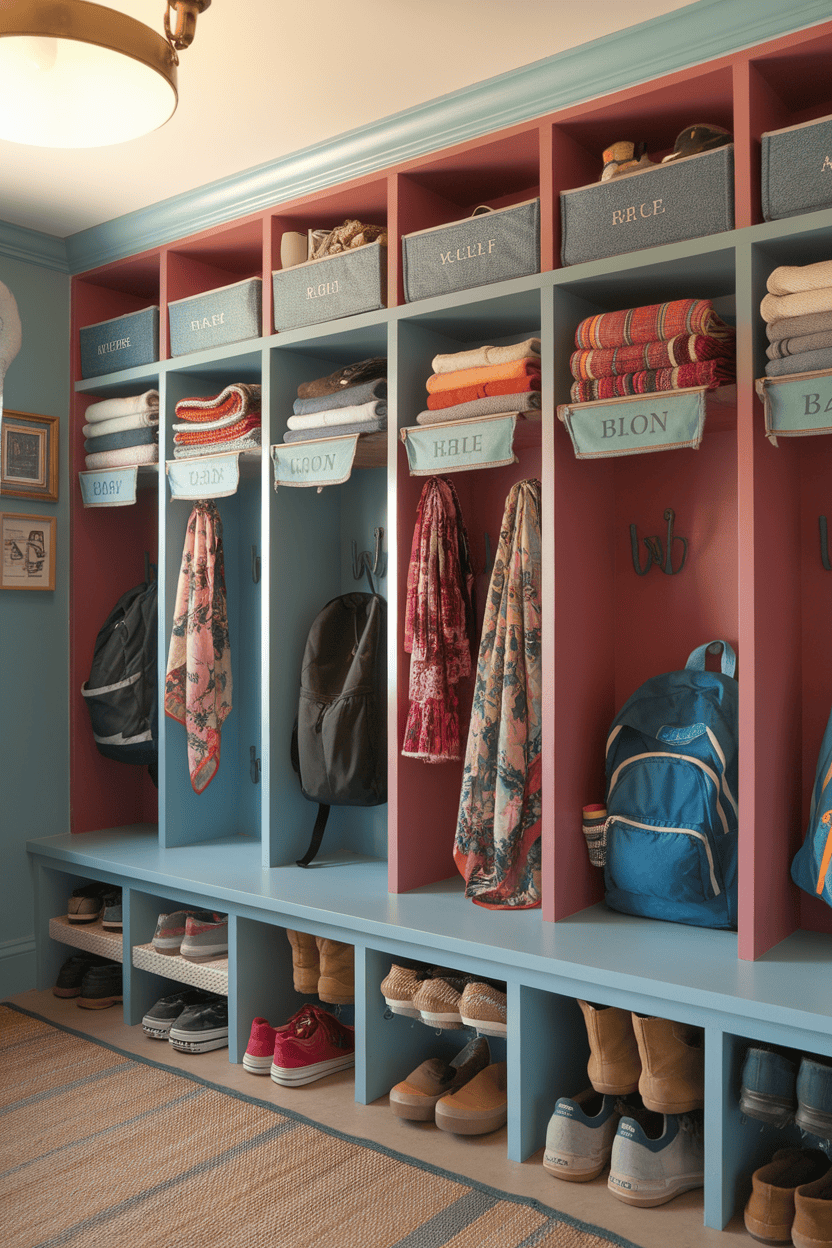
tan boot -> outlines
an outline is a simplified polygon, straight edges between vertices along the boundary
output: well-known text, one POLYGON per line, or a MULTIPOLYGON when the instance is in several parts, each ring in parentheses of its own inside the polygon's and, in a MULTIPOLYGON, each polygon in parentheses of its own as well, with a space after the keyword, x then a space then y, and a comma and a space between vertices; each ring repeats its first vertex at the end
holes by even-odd
POLYGON ((304 995, 315 995, 318 991, 318 983, 320 971, 318 946, 315 937, 307 933, 287 930, 287 935, 292 947, 294 988, 297 993, 304 995))
POLYGON ((354 947, 338 941, 316 937, 320 960, 320 974, 317 984, 317 992, 322 1002, 333 1004, 352 1004, 354 1000, 354 947))
POLYGON ((642 1072, 638 1087, 646 1107, 655 1112, 665 1114, 680 1114, 704 1106, 704 1034, 701 1028, 663 1019, 632 1014, 633 1024, 642 1066, 642 1072))
POLYGON ((630 1012, 616 1007, 597 1007, 580 999, 578 1003, 584 1015, 591 1052, 587 1068, 590 1081, 596 1091, 611 1095, 624 1095, 638 1090, 641 1065, 630 1012))

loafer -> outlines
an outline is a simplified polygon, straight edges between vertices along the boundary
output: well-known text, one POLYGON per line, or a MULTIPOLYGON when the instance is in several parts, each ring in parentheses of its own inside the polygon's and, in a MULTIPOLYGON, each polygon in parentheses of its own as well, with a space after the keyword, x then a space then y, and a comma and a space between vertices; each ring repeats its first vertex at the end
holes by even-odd
POLYGON ((777 1151, 770 1162, 756 1170, 752 1176, 752 1191, 744 1211, 745 1227, 751 1237, 764 1244, 792 1244, 792 1227, 795 1217, 795 1193, 797 1188, 823 1177, 830 1170, 830 1160, 820 1149, 787 1148, 777 1151))
POLYGON ((84 975, 77 1000, 77 1006, 87 1009, 101 1009, 109 1007, 122 1000, 122 964, 105 960, 101 965, 91 966, 84 975))
POLYGON ((390 1090, 390 1106, 395 1116, 416 1121, 434 1120, 436 1106, 441 1096, 456 1092, 490 1063, 490 1050, 486 1038, 478 1037, 467 1045, 450 1062, 438 1057, 427 1059, 402 1081, 390 1090))
POLYGON ((794 1248, 832 1248, 832 1170, 828 1170, 826 1174, 813 1182, 799 1186, 795 1192, 795 1213, 791 1237, 794 1248))
POLYGON ((488 1066, 457 1091, 442 1097, 436 1102, 435 1115, 436 1125, 443 1130, 462 1135, 474 1135, 490 1133, 505 1125, 507 1118, 507 1062, 500 1062, 488 1066))
POLYGON ((68 900, 67 911, 67 918, 70 923, 91 923, 98 919, 103 909, 105 895, 112 891, 112 886, 100 883, 90 883, 74 889, 68 900))

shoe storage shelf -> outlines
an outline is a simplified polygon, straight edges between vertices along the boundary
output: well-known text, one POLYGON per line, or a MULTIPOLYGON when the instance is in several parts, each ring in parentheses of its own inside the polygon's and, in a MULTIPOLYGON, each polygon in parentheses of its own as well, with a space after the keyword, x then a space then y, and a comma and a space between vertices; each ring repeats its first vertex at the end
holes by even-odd
MULTIPOLYGON (((160 466, 140 473, 135 506, 85 508, 74 482, 71 533, 71 830, 28 845, 37 879, 40 986, 49 987, 65 953, 66 933, 54 924, 75 884, 93 878, 124 887, 124 1018, 132 1024, 183 968, 142 964, 158 913, 175 905, 211 906, 229 913, 230 1060, 241 1061, 252 1017, 288 1018, 294 1009, 287 926, 356 945, 356 1098, 377 1099, 429 1051, 430 1032, 385 1014, 378 986, 396 955, 455 967, 508 983, 509 1157, 519 1161, 541 1147, 554 1101, 585 1086, 586 1038, 576 1000, 583 998, 705 1026, 705 1222, 720 1228, 741 1208, 759 1152, 759 1138, 736 1109, 742 1045, 754 1040, 832 1056, 832 1008, 817 984, 832 968, 832 913, 792 886, 788 867, 803 835, 817 752, 832 698, 832 647, 825 643, 832 589, 817 547, 818 516, 828 514, 832 445, 827 437, 767 442, 754 382, 765 370, 765 329, 758 311, 767 276, 779 264, 806 264, 832 255, 832 208, 765 223, 760 210, 761 134, 832 113, 831 22, 420 158, 105 266, 72 279, 72 464, 83 469, 83 412, 94 401, 159 389, 160 466), (451 861, 462 765, 428 766, 400 755, 410 666, 402 641, 407 571, 421 479, 410 475, 398 431, 416 422, 434 354, 534 337, 542 341, 542 418, 518 422, 513 465, 454 474, 478 572, 497 541, 506 495, 521 478, 540 477, 543 502, 543 655, 542 908, 513 914, 483 910, 465 900, 451 861), (614 714, 636 687, 654 673, 681 667, 692 648, 723 637, 738 651, 740 690, 740 908, 738 933, 703 930, 620 915, 603 906, 603 879, 589 862, 581 830, 581 808, 603 799, 604 742, 614 714), (212 395, 234 381, 262 386, 262 453, 241 457, 238 488, 218 501, 223 527, 234 688, 217 776, 201 796, 189 784, 184 728, 161 716, 159 784, 96 753, 81 696, 99 624, 121 594, 142 578, 146 558, 158 567, 160 680, 164 672, 189 503, 171 497, 164 461, 173 459, 174 405, 185 396, 212 395), (569 361, 577 322, 591 314, 686 297, 707 297, 737 328, 737 385, 710 397, 700 450, 578 461, 555 407, 569 400, 569 361), (289 757, 302 651, 311 619, 330 598, 357 588, 352 551, 373 550, 375 530, 383 529, 383 564, 376 586, 389 603, 388 805, 374 808, 333 808, 322 852, 310 871, 295 866, 309 839, 316 809, 302 797, 289 757), (620 254, 561 266, 560 194, 598 181, 602 149, 620 135, 644 140, 657 160, 691 119, 720 123, 734 135, 734 229, 637 250, 624 218, 620 254), (281 442, 298 385, 370 356, 388 357, 389 409, 386 454, 336 487, 275 490, 269 446, 281 442), (272 281, 284 232, 337 225, 348 217, 387 227, 387 308, 275 333, 272 281), (480 203, 496 209, 540 198, 540 273, 471 287, 406 303, 401 238, 469 217, 480 203), (174 302, 254 278, 263 280, 260 335, 185 355, 171 354, 168 309, 174 302), (159 362, 81 380, 79 330, 103 320, 154 306, 161 308, 159 362), (676 576, 634 574, 629 535, 661 532, 667 507, 688 544, 686 567, 676 576)), ((638 175, 623 180, 638 203, 638 175)))

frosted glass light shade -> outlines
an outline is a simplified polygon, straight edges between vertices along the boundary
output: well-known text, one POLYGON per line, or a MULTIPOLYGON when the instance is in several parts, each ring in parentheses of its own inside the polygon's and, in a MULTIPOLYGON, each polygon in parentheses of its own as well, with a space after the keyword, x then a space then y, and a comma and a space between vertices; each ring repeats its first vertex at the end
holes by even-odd
POLYGON ((4 105, 0 111, 0 139, 37 146, 69 148, 96 147, 127 141, 158 128, 171 118, 177 103, 176 66, 172 49, 160 35, 129 16, 84 0, 5 0, 0 7, 0 82, 3 86, 4 105))

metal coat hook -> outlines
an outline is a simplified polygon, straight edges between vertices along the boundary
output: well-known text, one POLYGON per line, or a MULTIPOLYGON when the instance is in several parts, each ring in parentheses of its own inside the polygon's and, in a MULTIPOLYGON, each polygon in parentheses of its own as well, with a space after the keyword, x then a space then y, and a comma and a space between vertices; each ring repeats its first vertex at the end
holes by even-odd
POLYGON ((253 784, 259 783, 260 775, 260 760, 257 755, 256 747, 253 744, 250 748, 250 777, 253 784))
POLYGON ((819 516, 819 531, 820 537, 821 559, 824 569, 828 571, 832 571, 832 566, 829 559, 828 541, 827 520, 826 516, 819 516))
POLYGON ((251 565, 252 579, 255 584, 259 583, 261 575, 261 559, 257 552, 257 546, 252 543, 251 552, 251 565))
POLYGON ((375 594, 375 587, 372 579, 373 575, 383 575, 383 557, 382 550, 384 531, 383 527, 375 527, 374 532, 374 551, 372 555, 369 551, 358 552, 356 539, 352 540, 353 575, 356 580, 360 580, 362 575, 366 574, 370 587, 371 593, 375 594))
POLYGON ((667 523, 667 532, 665 549, 663 554, 660 538, 656 535, 643 538, 647 551, 647 562, 642 567, 639 555, 638 539, 635 524, 630 525, 631 548, 634 569, 638 575, 644 576, 655 563, 667 575, 674 575, 681 571, 685 563, 688 544, 686 539, 673 532, 675 513, 671 507, 664 510, 664 518, 667 523), (676 540, 682 544, 682 552, 681 559, 677 567, 673 567, 673 544, 676 540))

